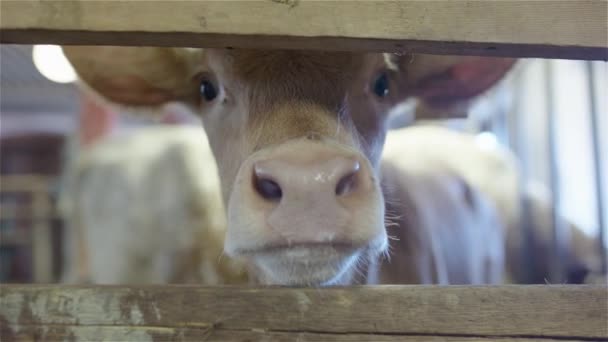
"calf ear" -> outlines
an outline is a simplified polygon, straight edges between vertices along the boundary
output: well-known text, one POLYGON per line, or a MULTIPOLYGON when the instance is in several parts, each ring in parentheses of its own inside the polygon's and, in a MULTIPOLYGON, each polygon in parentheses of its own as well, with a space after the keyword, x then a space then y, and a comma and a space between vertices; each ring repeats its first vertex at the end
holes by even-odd
POLYGON ((202 50, 147 47, 72 46, 66 46, 62 48, 67 58, 73 66, 82 81, 100 95, 110 101, 118 104, 134 106, 157 106, 170 101, 187 101, 193 99, 196 93, 196 86, 193 82, 196 72, 197 65, 202 65, 202 50))
POLYGON ((490 88, 503 78, 507 72, 511 69, 517 60, 512 58, 478 57, 425 55, 409 55, 398 58, 400 73, 399 81, 400 91, 400 97, 404 98, 411 97, 416 97, 421 100, 429 113, 435 111, 444 115, 452 111, 459 117, 470 101, 490 88))

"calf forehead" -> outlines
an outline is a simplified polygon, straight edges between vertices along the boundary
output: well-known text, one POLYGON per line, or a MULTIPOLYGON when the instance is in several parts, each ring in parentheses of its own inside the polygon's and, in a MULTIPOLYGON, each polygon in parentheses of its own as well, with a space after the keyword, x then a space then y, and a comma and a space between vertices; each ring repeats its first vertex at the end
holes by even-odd
POLYGON ((223 61, 223 69, 229 72, 231 78, 246 87, 250 108, 254 111, 265 111, 278 102, 297 100, 304 102, 315 103, 334 111, 340 108, 345 96, 353 82, 373 60, 373 55, 367 54, 343 52, 287 51, 266 50, 225 50, 219 52, 219 59, 223 61))
POLYGON ((228 59, 232 64, 232 71, 245 81, 252 82, 285 81, 297 76, 302 81, 317 80, 321 77, 331 77, 337 80, 345 80, 350 76, 344 71, 351 71, 362 66, 365 58, 364 54, 341 52, 299 51, 269 50, 233 50, 226 52, 228 59))

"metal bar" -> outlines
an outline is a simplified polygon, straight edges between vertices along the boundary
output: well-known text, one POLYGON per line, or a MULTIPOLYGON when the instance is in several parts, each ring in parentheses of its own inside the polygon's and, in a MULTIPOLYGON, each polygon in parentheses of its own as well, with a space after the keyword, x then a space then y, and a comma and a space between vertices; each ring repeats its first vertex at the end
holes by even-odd
POLYGON ((561 201, 559 171, 557 163, 558 157, 557 147, 558 135, 556 126, 557 122, 555 115, 554 94, 554 78, 552 72, 552 61, 545 61, 546 98, 547 108, 547 148, 549 167, 549 182, 551 193, 551 220, 553 235, 551 253, 550 258, 549 281, 553 283, 561 283, 565 281, 566 277, 565 272, 565 252, 568 241, 567 231, 561 223, 559 209, 561 201))
MULTIPOLYGON (((509 117, 509 146, 516 154, 520 162, 520 173, 518 178, 517 191, 519 223, 519 227, 507 227, 507 229, 519 229, 521 233, 520 238, 521 247, 518 252, 519 254, 519 261, 516 266, 520 271, 514 273, 515 279, 512 280, 526 284, 533 283, 535 278, 536 262, 532 249, 534 236, 533 235, 531 212, 525 196, 525 186, 526 182, 529 177, 529 165, 525 142, 523 138, 523 127, 524 123, 521 116, 522 112, 522 95, 517 93, 514 97, 509 117)), ((521 92, 520 88, 515 86, 516 91, 521 92)))
MULTIPOLYGON (((606 208, 604 196, 603 192, 604 188, 604 174, 602 171, 602 153, 600 143, 600 130, 599 113, 596 95, 596 86, 593 75, 593 63, 586 62, 589 92, 590 112, 589 111, 592 137, 592 148, 595 177, 597 215, 597 219, 599 234, 599 242, 598 246, 601 259, 601 271, 603 275, 607 272, 608 264, 608 257, 606 249, 604 245, 604 241, 606 234, 606 224, 603 213, 606 208)), ((606 135, 608 132, 604 132, 606 135)))

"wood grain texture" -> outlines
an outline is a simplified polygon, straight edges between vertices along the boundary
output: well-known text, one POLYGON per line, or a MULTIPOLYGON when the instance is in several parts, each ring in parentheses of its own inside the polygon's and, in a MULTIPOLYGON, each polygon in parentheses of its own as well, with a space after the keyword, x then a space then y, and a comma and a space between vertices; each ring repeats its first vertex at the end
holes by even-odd
POLYGON ((347 341, 352 340, 398 341, 406 337, 413 340, 450 341, 550 339, 583 340, 608 340, 608 289, 604 286, 504 286, 492 287, 386 286, 314 289, 272 287, 268 288, 171 286, 65 286, 0 285, 0 323, 3 336, 9 340, 23 336, 36 336, 51 340, 68 336, 87 340, 101 335, 105 339, 127 338, 141 340, 193 339, 222 340, 311 340, 347 341))
POLYGON ((608 0, 540 0, 480 1, 474 0, 452 1, 322 1, 300 0, 206 1, 66 1, 60 0, 38 1, 5 0, 0 3, 0 41, 4 43, 31 43, 176 46, 308 49, 393 51, 426 53, 586 59, 608 59, 608 0))
POLYGON ((29 341, 33 340, 56 341, 148 341, 226 341, 253 342, 257 341, 290 342, 296 341, 301 342, 401 342, 405 341, 412 342, 488 342, 492 341, 505 342, 525 342, 540 341, 544 342, 559 341, 586 341, 578 339, 528 338, 510 337, 437 336, 427 335, 407 335, 399 334, 391 335, 367 334, 344 334, 293 332, 278 332, 259 330, 242 330, 202 329, 163 327, 143 327, 139 326, 127 327, 101 326, 96 327, 72 325, 48 326, 20 326, 20 331, 16 333, 9 333, 0 336, 5 338, 9 341, 29 341))

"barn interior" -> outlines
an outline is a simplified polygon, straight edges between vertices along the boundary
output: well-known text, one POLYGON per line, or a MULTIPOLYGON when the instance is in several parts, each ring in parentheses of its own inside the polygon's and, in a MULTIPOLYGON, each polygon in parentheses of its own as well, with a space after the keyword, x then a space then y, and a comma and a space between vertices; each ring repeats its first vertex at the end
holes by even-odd
MULTIPOLYGON (((83 198, 84 180, 75 176, 76 161, 84 159, 93 146, 111 141, 107 146, 119 153, 128 140, 121 138, 161 126, 199 126, 199 119, 178 108, 170 108, 163 118, 149 118, 110 106, 81 90, 76 83, 76 76, 58 46, 2 44, 0 51, 0 283, 56 283, 69 282, 134 283, 147 282, 158 283, 179 281, 145 273, 127 278, 111 273, 130 256, 119 249, 129 248, 110 229, 111 224, 120 228, 121 215, 127 215, 129 211, 117 207, 123 203, 132 208, 145 208, 151 198, 169 197, 162 187, 154 188, 156 192, 138 192, 133 186, 147 187, 142 180, 128 186, 108 167, 108 175, 98 178, 97 188, 89 184, 86 196, 103 195, 104 209, 94 213, 78 211, 83 198), (95 233, 95 246, 83 246, 75 243, 87 229, 80 227, 85 220, 98 220, 94 227, 109 227, 95 233), (105 263, 85 262, 97 258, 89 248, 101 251, 105 263), (102 268, 96 281, 86 275, 93 268, 102 268)), ((533 206, 522 198, 522 211, 518 226, 520 234, 518 267, 521 272, 518 283, 575 283, 606 282, 606 250, 608 243, 608 63, 600 61, 521 59, 503 81, 479 98, 467 112, 435 113, 426 111, 413 101, 404 102, 392 110, 391 128, 396 129, 423 126, 439 126, 472 137, 479 149, 484 151, 507 150, 515 156, 520 177, 517 185, 522 192, 541 199, 548 204, 544 219, 525 210, 533 206), (542 250, 529 240, 534 228, 544 224, 547 233, 542 250), (565 245, 583 260, 591 260, 584 266, 574 265, 570 257, 558 251, 565 245), (546 272, 539 272, 533 258, 545 262, 546 272)), ((133 268, 146 268, 156 261, 133 256, 133 268)), ((172 211, 171 203, 155 203, 157 210, 172 211)), ((159 144, 149 144, 147 154, 164 148, 159 144)), ((166 265, 151 265, 152 269, 162 273, 166 265)), ((171 173, 172 162, 165 160, 164 167, 171 173)), ((164 229, 170 231, 173 225, 169 221, 164 229)), ((145 235, 145 226, 136 234, 145 235)), ((180 212, 166 214, 175 218, 180 212)))

